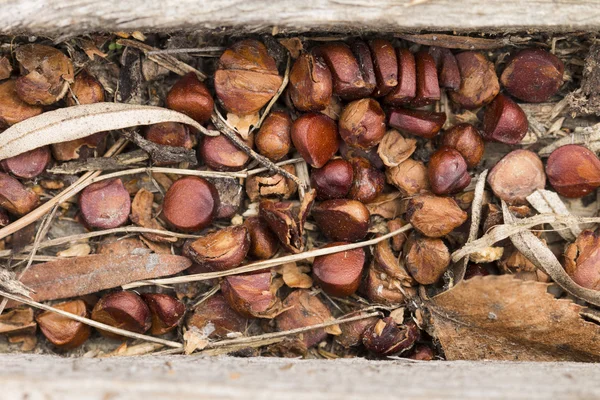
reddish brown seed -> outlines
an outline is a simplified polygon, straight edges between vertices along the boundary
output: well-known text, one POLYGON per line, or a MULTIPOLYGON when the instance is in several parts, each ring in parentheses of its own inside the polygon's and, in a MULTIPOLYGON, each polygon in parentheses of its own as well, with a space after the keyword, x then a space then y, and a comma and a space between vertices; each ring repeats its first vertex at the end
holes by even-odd
MULTIPOLYGON (((285 331, 323 323, 329 321, 332 317, 331 313, 322 301, 317 296, 313 295, 307 290, 295 290, 284 300, 283 305, 284 312, 276 317, 276 324, 279 331, 285 331)), ((299 338, 307 349, 326 339, 327 335, 324 328, 319 328, 303 332, 299 338)))
MULTIPOLYGON (((103 296, 94 307, 91 315, 93 320, 118 328, 138 333, 144 333, 151 327, 151 316, 149 308, 139 295, 133 292, 122 291, 120 292, 114 292, 103 296)), ((117 334, 99 329, 99 333, 108 338, 125 340, 125 337, 117 334)))
POLYGON ((256 112, 269 102, 278 90, 283 80, 278 72, 275 61, 268 53, 266 46, 259 41, 250 39, 238 42, 225 51, 220 58, 214 77, 215 90, 225 109, 233 114, 244 115, 256 112))
POLYGON ((331 72, 333 80, 333 93, 345 100, 352 100, 368 96, 373 91, 368 88, 363 76, 360 66, 356 58, 347 44, 340 42, 331 42, 319 46, 313 51, 316 55, 322 57, 331 72))
POLYGON ((325 109, 328 105, 331 99, 332 93, 332 77, 329 69, 321 58, 316 57, 309 53, 304 53, 299 56, 292 67, 289 77, 290 85, 288 90, 295 108, 301 111, 319 111, 325 109))
POLYGON ((338 150, 338 130, 336 124, 331 118, 319 113, 307 113, 295 120, 292 126, 291 134, 292 142, 297 150, 308 164, 315 168, 319 168, 326 164, 338 150))
POLYGON ((238 171, 243 170, 250 158, 245 152, 234 145, 230 139, 223 135, 216 136, 203 136, 198 146, 198 153, 199 159, 203 161, 211 169, 219 171, 238 171))
POLYGON ((513 58, 509 60, 501 76, 500 80, 503 85, 511 95, 523 101, 537 103, 546 101, 558 92, 563 82, 564 65, 562 61, 553 54, 541 49, 530 48, 519 51, 513 58))
POLYGON ((272 282, 273 278, 270 271, 265 272, 242 275, 227 276, 221 283, 221 290, 227 302, 236 312, 245 317, 250 318, 274 318, 280 310, 281 303, 272 289, 272 282))
POLYGON ((483 124, 483 132, 486 139, 508 144, 517 144, 523 139, 528 130, 528 123, 527 116, 519 105, 509 98, 500 93, 485 109, 483 124))
POLYGON ((0 164, 4 170, 19 178, 30 179, 35 177, 44 172, 51 159, 50 150, 48 146, 44 146, 1 161, 0 164))
POLYGON ((464 277, 465 280, 473 278, 477 276, 486 276, 490 275, 490 272, 482 265, 481 264, 477 264, 469 263, 467 267, 465 272, 464 277))
POLYGON ((463 123, 454 126, 448 130, 445 131, 441 139, 441 145, 450 147, 456 149, 464 158, 469 168, 474 168, 478 165, 482 158, 485 150, 485 144, 478 130, 472 125, 467 123, 463 123))
POLYGON ((76 159, 85 159, 96 156, 102 153, 106 143, 107 132, 99 132, 83 138, 65 142, 52 144, 51 146, 54 159, 58 161, 68 161, 76 159))
POLYGON ((0 83, 0 125, 12 125, 27 119, 38 115, 42 113, 42 107, 28 104, 21 100, 16 91, 16 81, 11 79, 0 83))
POLYGON ((182 147, 188 149, 192 149, 193 143, 188 129, 184 124, 173 122, 165 122, 162 123, 150 125, 145 128, 145 135, 146 139, 154 143, 161 145, 177 147, 182 147))
POLYGON ((468 214, 459 207, 454 199, 447 197, 441 197, 428 194, 421 194, 415 196, 410 199, 407 206, 406 217, 416 230, 429 237, 441 237, 447 234, 465 222, 468 214))
POLYGON ((104 89, 101 83, 95 78, 83 70, 75 78, 67 97, 66 102, 68 106, 71 106, 96 103, 105 101, 104 89))
POLYGON ((430 361, 434 359, 434 352, 432 348, 427 345, 419 344, 417 344, 414 349, 412 353, 409 357, 411 359, 421 361, 430 361))
POLYGON ((193 261, 197 264, 213 271, 224 271, 239 266, 244 260, 250 248, 250 238, 246 226, 230 226, 208 234, 201 237, 190 244, 188 251, 193 261))
POLYGON ((353 242, 361 240, 367 235, 369 227, 370 213, 364 204, 356 200, 340 199, 334 199, 325 201, 313 207, 312 215, 321 232, 332 241, 344 241, 353 242))
POLYGON ((73 65, 70 59, 59 50, 53 47, 37 44, 26 44, 18 47, 15 51, 15 57, 20 64, 21 75, 16 82, 16 87, 17 93, 22 100, 29 104, 38 105, 49 105, 54 103, 63 98, 67 92, 70 83, 74 81, 73 65))
POLYGON ((600 290, 600 239, 598 231, 585 230, 578 235, 575 242, 568 245, 565 251, 565 270, 575 283, 585 288, 595 290, 600 290))
POLYGON ((461 81, 460 72, 456 58, 452 52, 449 49, 433 46, 429 48, 429 54, 434 58, 437 68, 440 87, 455 90, 459 89, 461 81))
POLYGON ((248 320, 240 315, 231 308, 221 293, 217 293, 198 305, 187 320, 187 325, 190 330, 193 326, 201 331, 199 332, 206 332, 209 338, 227 338, 228 334, 237 332, 244 333, 248 324, 248 320))
POLYGON ((543 164, 540 158, 534 153, 527 150, 520 149, 510 152, 505 156, 493 167, 488 176, 487 180, 496 196, 510 204, 527 204, 526 197, 537 190, 545 188, 546 178, 543 164))
POLYGON ((403 352, 412 348, 418 337, 418 329, 412 321, 403 326, 398 326, 391 316, 382 319, 364 331, 362 337, 363 345, 370 351, 379 355, 386 356, 403 352))
POLYGON ((360 292, 369 300, 374 303, 385 304, 389 305, 402 303, 406 301, 408 296, 416 294, 415 290, 409 287, 402 287, 400 281, 392 278, 378 268, 375 262, 371 262, 369 267, 361 284, 360 292))
POLYGON ((368 203, 374 200, 383 190, 385 183, 385 176, 383 172, 373 167, 367 159, 360 157, 355 157, 350 160, 353 170, 353 180, 352 185, 348 194, 348 198, 357 200, 363 203, 368 203))
POLYGON ((412 277, 419 283, 423 285, 428 285, 437 282, 448 268, 450 264, 450 253, 447 247, 441 239, 423 237, 419 235, 411 234, 405 244, 403 252, 406 266, 412 277))
MULTIPOLYGON (((330 295, 340 297, 350 296, 355 293, 359 286, 365 261, 365 251, 361 248, 315 257, 313 264, 313 276, 324 292, 330 295)), ((325 245, 325 248, 341 245, 350 244, 346 242, 336 242, 325 245)))
MULTIPOLYGON (((340 335, 335 336, 335 341, 342 346, 346 348, 356 346, 362 343, 362 335, 365 330, 373 325, 378 321, 378 317, 372 317, 344 323, 339 325, 341 331, 340 335)), ((349 315, 351 317, 366 314, 357 312, 349 315)))
POLYGON ((176 229, 184 231, 195 231, 200 230, 210 225, 219 207, 219 194, 213 184, 199 177, 190 176, 179 179, 170 186, 165 195, 163 203, 163 216, 168 223, 176 229))
POLYGON ((474 109, 490 103, 499 92, 500 87, 493 63, 488 60, 482 53, 468 51, 457 54, 456 58, 460 72, 461 80, 460 89, 449 92, 451 100, 460 106, 467 109, 474 109))
POLYGON ((279 248, 279 242, 276 236, 269 228, 267 224, 258 217, 250 217, 243 222, 248 231, 250 239, 250 245, 248 253, 251 257, 258 259, 268 259, 274 256, 279 248))
POLYGON ((205 123, 209 121, 214 107, 214 101, 208 89, 204 83, 200 81, 195 73, 189 72, 178 80, 172 87, 167 94, 165 102, 167 107, 185 114, 196 121, 201 124, 205 123))
POLYGON ((39 205, 39 197, 34 191, 26 187, 16 179, 7 174, 0 172, 0 207, 1 207, 11 214, 19 216, 27 214, 39 205))
POLYGON ((130 195, 120 179, 110 179, 91 184, 83 190, 79 198, 79 203, 81 215, 88 226, 92 228, 105 229, 111 229, 123 225, 127 220, 131 210, 131 202, 130 195))
POLYGON ((147 293, 142 294, 142 298, 149 308, 151 316, 151 324, 150 333, 153 335, 162 335, 175 329, 179 324, 183 318, 185 313, 185 305, 177 299, 169 295, 158 293, 147 293))
POLYGON ((440 148, 432 154, 428 166, 428 179, 433 193, 440 195, 444 195, 458 193, 470 184, 471 178, 467 170, 467 163, 461 154, 456 150, 446 146, 440 148))
POLYGON ((291 128, 292 122, 287 112, 275 111, 270 113, 264 121, 255 139, 255 143, 257 150, 260 154, 265 156, 273 161, 279 161, 289 153, 291 146, 291 128))
POLYGON ((376 87, 377 81, 371 52, 368 45, 363 40, 355 40, 350 46, 353 53, 358 63, 365 85, 365 89, 364 96, 370 96, 376 87))
POLYGON ((291 202, 280 202, 269 200, 264 200, 259 203, 259 216, 269 227, 275 234, 285 249, 290 252, 295 254, 303 251, 305 243, 303 235, 304 229, 304 225, 307 215, 311 208, 314 200, 314 191, 309 191, 304 197, 299 209, 291 202))
POLYGON ((414 160, 409 158, 398 165, 398 166, 386 169, 386 176, 387 182, 395 186, 403 196, 411 196, 419 193, 428 191, 431 189, 428 177, 427 168, 423 162, 414 160))
POLYGON ((385 134, 386 129, 385 122, 385 114, 377 101, 370 98, 364 98, 350 103, 345 107, 341 115, 338 123, 340 136, 348 145, 365 149, 369 149, 379 144, 385 134))
MULTIPOLYGON (((80 346, 89 338, 91 331, 91 327, 83 323, 50 311, 45 311, 37 316, 36 320, 44 336, 54 345, 62 349, 72 349, 80 346)), ((88 313, 84 301, 80 300, 75 300, 53 305, 54 308, 74 314, 81 317, 88 317, 88 313)))
POLYGON ((441 95, 438 80, 438 75, 435 61, 431 55, 425 51, 420 51, 415 55, 417 84, 416 89, 416 97, 411 101, 411 105, 415 107, 419 107, 434 103, 434 102, 439 100, 441 95))
POLYGON ((352 185, 354 176, 352 165, 347 161, 339 158, 331 160, 321 168, 312 170, 311 179, 311 186, 317 191, 317 199, 322 200, 326 200, 346 197, 352 185))
POLYGON ((398 70, 398 84, 384 99, 385 103, 395 106, 400 106, 409 103, 416 95, 417 78, 416 77, 416 63, 414 55, 407 49, 399 48, 397 50, 398 70))
POLYGON ((369 42, 377 83, 375 90, 371 95, 375 97, 381 97, 386 95, 398 85, 398 63, 395 49, 389 41, 382 39, 374 39, 369 42))
POLYGON ((546 173, 550 183, 557 193, 563 196, 571 198, 580 198, 590 193, 600 186, 600 161, 596 155, 588 149, 579 145, 566 145, 554 150, 548 159, 546 165, 546 173))
POLYGON ((446 114, 422 110, 413 110, 400 108, 390 109, 388 124, 393 127, 403 132, 422 137, 427 139, 431 139, 437 135, 446 121, 446 114))

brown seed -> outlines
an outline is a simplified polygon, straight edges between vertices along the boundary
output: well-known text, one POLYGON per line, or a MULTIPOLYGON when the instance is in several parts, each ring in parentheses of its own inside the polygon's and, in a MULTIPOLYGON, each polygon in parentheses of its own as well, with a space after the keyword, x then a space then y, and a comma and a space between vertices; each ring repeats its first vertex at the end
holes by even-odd
POLYGON ((363 76, 360 66, 355 56, 350 48, 347 44, 340 42, 332 42, 318 46, 314 51, 315 55, 322 57, 331 72, 333 80, 333 93, 345 100, 352 100, 368 96, 372 90, 368 88, 363 76))
MULTIPOLYGON (((344 297, 349 296, 355 293, 359 286, 365 261, 365 251, 361 248, 341 252, 322 256, 315 257, 313 264, 313 276, 315 280, 327 294, 338 297, 344 297)), ((350 244, 346 242, 336 242, 325 245, 325 248, 341 245, 350 244)))
POLYGON ((417 344, 414 349, 412 353, 409 357, 411 359, 421 361, 430 361, 434 359, 434 353, 432 348, 427 345, 419 344, 417 344))
POLYGON ((500 94, 485 109, 483 124, 483 128, 484 136, 487 140, 491 140, 507 144, 517 144, 524 138, 528 130, 528 123, 527 116, 519 105, 504 95, 500 94))
POLYGON ((372 56, 368 45, 363 40, 355 40, 350 46, 353 53, 358 63, 365 85, 364 96, 360 97, 370 96, 375 89, 377 82, 372 56))
POLYGON ((82 218, 90 228, 111 229, 123 225, 127 220, 131 210, 131 202, 130 195, 120 179, 111 179, 91 184, 83 190, 79 198, 79 204, 82 218))
POLYGON ((198 156, 211 169, 219 171, 238 171, 243 170, 250 158, 244 151, 235 146, 230 139, 223 135, 216 136, 204 136, 198 146, 198 156))
POLYGON ((325 109, 331 100, 332 92, 332 78, 331 73, 323 60, 308 53, 304 53, 298 57, 291 69, 289 77, 290 85, 288 90, 292 101, 296 109, 300 111, 319 111, 325 109))
POLYGON ((444 132, 441 141, 441 146, 448 146, 457 150, 464 158, 469 168, 474 168, 478 165, 482 158, 485 150, 485 144, 478 130, 472 124, 462 123, 454 126, 444 132))
POLYGON ((20 64, 21 75, 16 82, 16 89, 20 98, 27 103, 34 105, 49 105, 54 103, 63 98, 67 92, 70 84, 74 81, 74 75, 72 61, 60 51, 53 47, 37 44, 27 44, 18 47, 15 51, 15 57, 20 64))
POLYGON ((317 195, 317 199, 322 200, 326 200, 338 198, 343 198, 347 196, 353 182, 353 169, 351 163, 340 158, 331 160, 321 168, 312 170, 311 179, 311 186, 316 189, 317 195))
POLYGON ((415 107, 419 107, 434 103, 435 101, 439 101, 441 96, 437 70, 435 61, 431 55, 425 51, 420 51, 415 55, 417 84, 416 89, 416 97, 411 101, 411 105, 415 107))
MULTIPOLYGON (((284 300, 283 305, 284 311, 276 317, 276 324, 279 331, 285 331, 323 323, 328 321, 333 318, 329 310, 317 296, 311 295, 308 290, 295 290, 284 300)), ((324 328, 320 328, 301 333, 299 338, 307 349, 326 339, 327 335, 324 328)))
POLYGON ((195 73, 189 72, 178 80, 172 87, 167 94, 165 102, 167 107, 187 115, 201 124, 203 124, 209 121, 214 107, 214 101, 206 85, 200 81, 195 73))
POLYGON ((65 142, 57 143, 51 145, 53 157, 58 161, 68 161, 78 159, 85 159, 96 156, 102 153, 105 147, 106 142, 107 132, 99 132, 83 138, 65 142))
POLYGON ((375 90, 372 95, 375 97, 381 97, 386 95, 398 85, 398 65, 396 52, 391 42, 383 39, 374 39, 369 42, 375 72, 377 80, 377 85, 375 90))
POLYGON ((334 199, 325 201, 315 206, 312 211, 312 215, 317 225, 323 234, 332 241, 342 241, 355 242, 363 239, 368 233, 370 217, 370 213, 364 204, 356 200, 340 199, 334 199))
POLYGON ((215 90, 219 99, 227 111, 237 115, 243 115, 255 113, 268 103, 278 90, 283 80, 278 72, 275 61, 269 54, 264 44, 256 40, 244 40, 234 44, 221 55, 214 77, 215 90))
POLYGON ((364 294, 367 299, 374 303, 385 304, 390 305, 403 303, 410 297, 416 295, 416 289, 409 287, 403 287, 400 281, 389 276, 378 267, 374 261, 373 261, 368 269, 365 277, 362 282, 360 291, 364 294))
POLYGON ((433 46, 429 48, 429 54, 434 58, 437 68, 440 87, 452 90, 456 90, 460 88, 461 78, 457 60, 453 53, 449 49, 433 46))
POLYGON ((213 184, 199 177, 189 176, 176 180, 166 192, 163 203, 163 215, 166 221, 174 228, 184 231, 195 231, 203 229, 211 224, 215 216, 219 206, 219 194, 213 184))
POLYGON ((212 271, 225 271, 239 266, 244 260, 250 248, 250 238, 246 226, 230 226, 205 235, 191 243, 189 247, 189 254, 194 262, 212 271))
POLYGON ((500 160, 492 169, 487 179, 495 195, 510 204, 527 204, 526 197, 537 190, 545 188, 546 178, 543 164, 540 158, 534 153, 528 150, 518 149, 509 153, 500 160))
POLYGON ((600 161, 594 153, 585 147, 578 145, 566 145, 554 150, 548 159, 546 165, 546 173, 550 183, 557 193, 563 196, 571 198, 580 198, 590 193, 600 186, 600 161))
MULTIPOLYGON (((262 198, 277 197, 288 199, 292 197, 297 192, 297 184, 292 180, 284 177, 278 174, 273 175, 269 172, 253 175, 252 175, 247 178, 245 187, 247 195, 252 202, 258 201, 262 198)), ((280 167, 283 169, 293 174, 296 174, 296 170, 294 165, 291 164, 280 167)))
POLYGON ((410 199, 407 207, 406 217, 415 229, 427 236, 436 238, 446 235, 466 221, 467 217, 467 213, 460 209, 454 199, 447 197, 442 197, 426 194, 422 194, 414 196, 410 199))
POLYGON ((80 104, 91 104, 105 101, 104 89, 101 83, 83 69, 75 78, 68 95, 65 103, 69 106, 74 106, 80 104))
POLYGON ((39 197, 34 191, 26 187, 16 179, 7 174, 1 173, 0 171, 0 207, 4 208, 7 212, 14 215, 21 216, 27 214, 39 205, 39 197))
POLYGON ((450 254, 448 248, 441 239, 423 237, 412 233, 409 237, 404 246, 404 252, 405 264, 412 277, 419 283, 423 285, 428 285, 437 282, 448 268, 450 261, 450 254))
POLYGON ((491 102, 494 98, 499 93, 500 87, 493 63, 491 62, 481 53, 471 51, 468 51, 457 54, 456 58, 460 72, 461 80, 460 88, 449 93, 451 100, 460 106, 467 109, 476 109, 491 102))
POLYGON ((579 285, 585 288, 596 290, 600 290, 600 256, 600 239, 598 231, 584 230, 577 238, 575 242, 568 245, 565 251, 565 269, 568 275, 579 285))
POLYGON ((431 190, 429 181, 427 168, 423 162, 414 160, 409 158, 395 167, 386 169, 386 178, 389 183, 397 187, 403 196, 412 196, 419 193, 431 190))
POLYGON ((228 334, 238 332, 242 333, 246 331, 248 320, 233 310, 226 301, 224 297, 221 293, 217 293, 198 305, 188 319, 186 323, 190 330, 193 326, 202 332, 206 332, 209 338, 222 339, 226 339, 228 334))
POLYGON ((374 200, 383 190, 385 183, 385 176, 383 172, 373 167, 367 159, 360 157, 355 157, 349 160, 353 169, 353 178, 352 185, 348 194, 348 198, 359 201, 363 203, 368 203, 374 200))
MULTIPOLYGON (((89 338, 91 331, 90 326, 78 321, 49 311, 45 311, 37 316, 36 320, 44 336, 54 345, 62 349, 72 349, 80 346, 89 338)), ((88 317, 88 313, 84 301, 80 300, 75 300, 53 305, 54 308, 74 314, 81 317, 88 317)))
POLYGON ((270 319, 275 317, 281 309, 281 302, 276 295, 276 291, 272 284, 273 277, 270 271, 265 272, 230 276, 225 277, 221 284, 221 290, 226 300, 231 307, 242 316, 249 318, 266 318, 270 319))
POLYGON ((275 111, 270 113, 264 121, 259 131, 256 136, 255 142, 258 152, 273 161, 279 161, 289 153, 291 146, 291 128, 292 122, 287 112, 275 111))
MULTIPOLYGON (((404 244, 407 238, 407 233, 400 233, 402 234, 395 235, 392 239, 392 249, 396 252, 401 251, 404 244)), ((397 218, 388 221, 387 226, 389 231, 392 232, 399 229, 408 223, 401 218, 397 218)))
POLYGON ((382 272, 386 275, 400 282, 403 287, 409 287, 415 285, 414 279, 410 276, 403 263, 400 263, 399 259, 392 251, 389 240, 385 240, 380 242, 373 247, 373 259, 375 268, 380 272, 382 272))
POLYGON ((173 330, 177 327, 183 318, 185 313, 185 306, 182 302, 171 296, 159 293, 147 293, 142 294, 142 298, 149 308, 151 316, 151 324, 150 333, 153 335, 162 335, 173 330))
POLYGON ((378 102, 370 98, 366 98, 350 102, 344 109, 339 120, 339 133, 342 138, 348 145, 365 149, 369 149, 379 144, 385 134, 386 129, 385 124, 385 115, 381 107, 378 102))
POLYGON ((416 139, 412 138, 404 138, 399 132, 394 129, 390 129, 385 134, 377 149, 377 152, 385 166, 390 167, 395 167, 410 157, 416 149, 416 139))
MULTIPOLYGON (((362 335, 364 331, 373 325, 378 321, 378 317, 371 317, 340 324, 339 326, 342 333, 339 335, 335 336, 335 341, 339 344, 346 348, 356 346, 362 343, 362 335)), ((356 312, 356 316, 363 314, 356 312)), ((355 316, 350 313, 349 317, 355 316)))
POLYGON ((432 192, 438 195, 442 195, 458 193, 470 184, 471 178, 467 170, 467 163, 461 154, 456 150, 450 147, 443 146, 433 153, 428 164, 428 177, 432 192))
POLYGON ((291 136, 294 146, 308 164, 315 168, 319 168, 326 164, 338 150, 338 130, 335 122, 327 116, 317 113, 307 113, 295 120, 292 126, 291 136))
POLYGON ((12 125, 27 119, 38 115, 42 113, 42 107, 40 106, 31 105, 21 100, 16 91, 16 81, 11 79, 0 83, 0 125, 12 125))
POLYGON ((248 231, 250 239, 250 245, 248 254, 252 257, 258 259, 268 259, 274 256, 279 248, 279 242, 276 236, 269 228, 267 224, 258 217, 250 217, 243 222, 248 231))
POLYGON ((399 48, 395 51, 397 52, 398 68, 398 85, 384 98, 384 102, 393 106, 401 106, 409 103, 416 95, 417 78, 416 77, 416 63, 414 55, 407 49, 399 48))
POLYGON ((388 124, 402 132, 407 133, 429 139, 434 138, 438 133, 446 121, 446 115, 447 114, 421 110, 413 110, 399 108, 395 109, 391 109, 389 115, 388 124))
POLYGON ((386 356, 403 352, 412 348, 418 337, 418 329, 415 324, 411 321, 405 325, 399 327, 390 316, 382 319, 364 331, 362 338, 363 345, 370 351, 379 355, 386 356))
POLYGON ((503 85, 511 95, 523 101, 537 103, 544 102, 557 93, 563 82, 564 65, 560 59, 553 54, 541 49, 531 48, 519 51, 513 58, 509 60, 501 76, 500 80, 503 85))
POLYGON ((30 179, 36 177, 44 172, 51 159, 50 150, 48 146, 44 146, 21 154, 1 161, 0 164, 4 170, 19 178, 30 179))
POLYGON ((188 129, 184 124, 173 122, 165 122, 162 123, 150 125, 145 128, 145 138, 154 143, 161 145, 177 147, 182 147, 190 150, 193 146, 193 143, 188 129))
MULTIPOLYGON (((151 326, 151 316, 149 308, 139 295, 133 292, 122 291, 107 294, 102 297, 94 307, 92 311, 92 319, 99 322, 118 328, 138 333, 145 333, 151 326)), ((99 332, 104 336, 112 339, 125 340, 125 337, 117 334, 99 329, 99 332)))

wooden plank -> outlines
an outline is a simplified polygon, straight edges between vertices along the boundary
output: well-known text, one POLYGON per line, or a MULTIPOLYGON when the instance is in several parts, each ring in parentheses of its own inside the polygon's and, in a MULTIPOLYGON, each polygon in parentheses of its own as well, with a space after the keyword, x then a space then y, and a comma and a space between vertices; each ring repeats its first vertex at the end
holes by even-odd
POLYGON ((248 32, 269 31, 275 26, 281 31, 325 30, 342 32, 435 30, 482 31, 506 32, 527 29, 553 30, 557 31, 594 30, 600 28, 600 2, 596 0, 527 0, 460 0, 276 0, 164 0, 158 1, 136 0, 121 1, 69 0, 2 0, 0 10, 0 32, 11 33, 45 34, 54 36, 96 31, 162 30, 169 31, 178 29, 207 30, 223 27, 234 27, 248 32))
POLYGON ((236 358, 226 357, 204 358, 196 356, 146 356, 131 358, 118 357, 105 359, 74 358, 34 355, 0 355, 0 362, 3 370, 0 379, 3 399, 133 399, 260 399, 304 399, 317 400, 391 398, 420 399, 524 399, 532 400, 565 399, 587 399, 600 397, 600 387, 597 383, 600 367, 593 364, 572 363, 446 362, 372 361, 361 359, 342 359, 334 361, 263 358, 236 358))

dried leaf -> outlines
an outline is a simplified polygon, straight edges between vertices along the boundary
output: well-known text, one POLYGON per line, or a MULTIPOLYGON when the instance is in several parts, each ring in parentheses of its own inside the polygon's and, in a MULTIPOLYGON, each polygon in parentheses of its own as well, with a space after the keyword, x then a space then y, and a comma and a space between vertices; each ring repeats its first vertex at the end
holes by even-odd
MULTIPOLYGON (((184 351, 186 355, 192 354, 195 350, 202 350, 209 344, 208 337, 210 333, 210 329, 201 330, 194 326, 185 332, 183 336, 184 342, 184 351)), ((206 326, 213 325, 210 324, 206 326)), ((214 327, 211 329, 214 330, 214 327)))
POLYGON ((401 193, 397 191, 393 191, 395 192, 378 195, 372 202, 365 204, 367 207, 371 215, 379 215, 386 219, 393 219, 404 213, 405 209, 402 198, 401 193))
POLYGON ((81 48, 83 50, 90 60, 94 60, 94 56, 99 56, 101 58, 106 58, 107 54, 101 51, 92 40, 84 39, 80 39, 79 41, 79 45, 81 48))
POLYGON ((86 243, 79 243, 71 246, 65 250, 57 252, 57 257, 77 257, 86 256, 91 253, 91 247, 86 243))
POLYGON ((468 50, 487 50, 496 49, 508 45, 510 41, 503 39, 489 39, 464 36, 460 36, 441 34, 436 33, 434 34, 400 34, 395 36, 411 42, 423 45, 446 48, 468 50))
POLYGON ((156 278, 175 274, 191 266, 191 261, 185 257, 180 256, 151 254, 145 255, 119 255, 105 254, 81 257, 62 259, 32 266, 21 276, 21 282, 36 292, 30 296, 37 301, 53 300, 78 296, 120 286, 133 281, 156 278))
POLYGON ((301 52, 304 48, 303 43, 301 39, 297 37, 293 37, 289 38, 283 38, 278 40, 280 44, 286 48, 289 52, 291 57, 295 59, 298 58, 301 52))
POLYGON ((435 297, 426 304, 431 314, 434 332, 442 347, 448 360, 485 360, 538 361, 575 361, 596 362, 600 361, 600 326, 580 318, 582 307, 568 300, 557 300, 547 292, 548 284, 515 279, 509 275, 476 277, 461 282, 454 288, 435 297))
POLYGON ((231 113, 227 113, 227 123, 236 130, 239 134, 244 140, 248 140, 250 131, 252 127, 256 126, 259 122, 260 116, 258 112, 250 114, 241 116, 231 113))
MULTIPOLYGON (((154 199, 154 195, 149 191, 142 188, 135 195, 131 205, 131 213, 130 218, 133 223, 139 226, 152 229, 165 230, 165 229, 156 219, 152 217, 152 206, 154 199)), ((177 241, 177 238, 158 235, 156 234, 143 233, 142 235, 149 240, 164 243, 173 243, 177 241)))
POLYGON ((412 138, 405 138, 396 130, 392 129, 387 131, 378 147, 377 152, 384 164, 389 167, 393 167, 397 166, 402 162, 409 158, 413 154, 416 149, 416 139, 412 138))
POLYGON ((0 160, 15 156, 42 146, 83 138, 98 132, 121 129, 141 125, 147 125, 165 122, 178 122, 190 125, 202 132, 208 132, 200 124, 182 113, 160 107, 115 103, 103 102, 99 103, 62 108, 52 111, 46 112, 41 115, 27 119, 10 127, 0 134, 3 145, 0 149, 0 160))
MULTIPOLYGON (((527 201, 540 213, 553 213, 559 215, 569 216, 570 212, 557 194, 554 192, 546 190, 537 190, 527 197, 527 201)), ((574 241, 581 232, 581 228, 577 225, 566 226, 559 223, 551 223, 551 225, 562 238, 570 242, 574 241)))
POLYGON ((287 286, 291 288, 302 288, 307 289, 312 287, 313 282, 311 277, 306 273, 310 271, 310 267, 305 265, 299 266, 294 262, 284 264, 281 268, 281 273, 284 281, 287 286))
POLYGON ((12 310, 0 315, 0 334, 14 335, 19 334, 31 334, 35 333, 37 323, 33 320, 34 316, 33 309, 29 307, 25 308, 20 308, 12 310))
POLYGON ((34 334, 25 334, 21 335, 17 335, 11 336, 7 340, 11 343, 23 343, 20 350, 25 352, 32 351, 36 348, 37 342, 37 336, 34 334))
POLYGON ((477 264, 488 263, 496 261, 501 259, 504 253, 504 247, 487 247, 477 251, 470 254, 470 261, 477 264))

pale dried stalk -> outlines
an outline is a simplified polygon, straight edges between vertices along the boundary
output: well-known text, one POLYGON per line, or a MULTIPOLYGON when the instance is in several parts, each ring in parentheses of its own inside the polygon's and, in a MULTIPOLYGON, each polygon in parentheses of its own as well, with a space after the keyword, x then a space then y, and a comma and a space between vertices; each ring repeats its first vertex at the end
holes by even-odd
POLYGON ((259 120, 256 125, 252 128, 251 133, 259 129, 269 113, 274 104, 275 104, 285 89, 289 81, 290 63, 290 57, 289 52, 287 58, 286 68, 282 82, 276 93, 264 109, 262 114, 259 120))
POLYGON ((134 339, 138 339, 161 344, 175 348, 183 348, 183 344, 167 340, 137 333, 117 328, 83 317, 31 300, 27 298, 9 293, 4 291, 0 291, 0 296, 7 298, 14 301, 26 304, 33 307, 58 314, 96 328, 102 330, 134 339))
POLYGON ((168 278, 147 280, 130 283, 122 286, 124 290, 151 285, 165 285, 194 282, 218 278, 226 276, 242 274, 276 266, 291 262, 299 261, 318 256, 336 253, 377 244, 394 236, 412 229, 412 224, 407 224, 400 228, 385 235, 369 240, 361 242, 348 244, 313 250, 305 252, 257 262, 240 267, 225 271, 187 275, 168 278))
POLYGON ((596 124, 596 125, 575 130, 575 133, 555 141, 549 145, 544 147, 537 152, 542 157, 549 156, 553 151, 562 146, 572 144, 579 144, 591 147, 592 142, 596 142, 600 140, 600 124, 596 124))
MULTIPOLYGON (((12 234, 39 219, 48 212, 56 205, 64 202, 74 196, 82 190, 88 185, 90 180, 100 175, 102 171, 89 171, 83 175, 75 182, 53 198, 19 219, 1 229, 0 230, 0 240, 12 234)), ((121 152, 127 144, 127 140, 120 137, 106 153, 103 157, 110 157, 121 152)))
MULTIPOLYGON (((569 216, 570 212, 557 194, 551 191, 539 189, 527 197, 527 201, 540 213, 551 213, 564 216, 569 216)), ((567 226, 556 223, 551 225, 561 237, 569 242, 574 241, 581 232, 581 228, 577 225, 567 226)))
POLYGON ((148 55, 171 54, 176 54, 199 53, 207 53, 222 52, 227 48, 219 46, 206 46, 208 47, 194 48, 160 49, 149 51, 147 53, 148 55))

